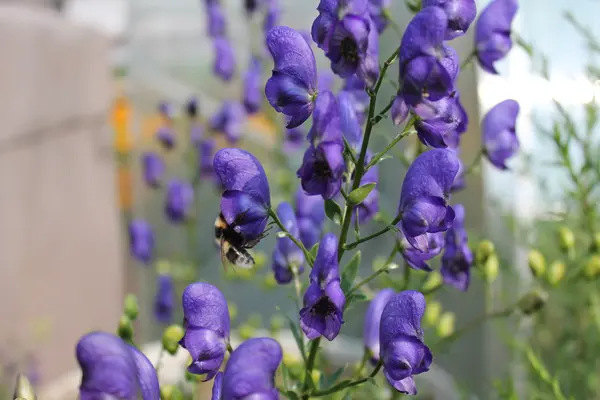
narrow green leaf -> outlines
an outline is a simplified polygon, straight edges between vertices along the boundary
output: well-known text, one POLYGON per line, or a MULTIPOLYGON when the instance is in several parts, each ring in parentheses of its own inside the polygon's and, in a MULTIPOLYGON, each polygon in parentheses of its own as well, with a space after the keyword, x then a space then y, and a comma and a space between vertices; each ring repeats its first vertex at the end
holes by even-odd
POLYGON ((313 260, 315 259, 319 248, 319 243, 316 243, 310 250, 309 252, 313 260))
POLYGON ((323 388, 328 388, 332 386, 339 378, 343 373, 345 369, 345 366, 344 366, 335 371, 335 372, 325 379, 324 378, 324 382, 322 385, 323 388))
POLYGON ((288 399, 293 400, 300 400, 300 398, 296 392, 289 390, 283 393, 288 399))
POLYGON ((325 201, 325 212, 328 218, 332 221, 337 224, 341 224, 342 216, 342 211, 341 207, 333 200, 329 199, 325 201))
POLYGON ((368 296, 363 293, 363 292, 358 291, 350 295, 346 300, 346 309, 348 310, 353 305, 359 303, 364 302, 369 300, 368 296))
POLYGON ((306 361, 306 354, 304 341, 296 324, 289 316, 286 316, 288 320, 290 327, 290 329, 295 340, 298 348, 305 363, 306 361))
POLYGON ((377 183, 368 183, 352 191, 348 196, 348 201, 353 205, 357 205, 363 202, 375 187, 377 183))
POLYGON ((342 290, 346 293, 351 289, 359 269, 361 261, 361 252, 357 251, 349 262, 343 270, 341 284, 342 290))

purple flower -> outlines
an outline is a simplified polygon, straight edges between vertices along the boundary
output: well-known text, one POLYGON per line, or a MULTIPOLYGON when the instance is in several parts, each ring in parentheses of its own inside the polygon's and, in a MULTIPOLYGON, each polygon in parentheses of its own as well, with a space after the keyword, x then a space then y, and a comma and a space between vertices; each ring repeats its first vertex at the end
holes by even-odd
POLYGON ((204 128, 202 124, 197 123, 193 123, 190 128, 190 139, 192 144, 197 148, 199 148, 204 136, 204 128))
POLYGON ((357 149, 360 147, 362 140, 362 128, 359 117, 356 112, 356 108, 354 103, 354 99, 351 93, 342 90, 337 97, 340 110, 341 126, 343 134, 347 141, 353 148, 357 149))
POLYGON ((268 4, 263 23, 263 30, 268 33, 270 30, 277 26, 280 18, 281 12, 281 8, 280 8, 278 0, 267 0, 268 4))
POLYGON ((217 0, 213 2, 209 2, 206 6, 206 8, 208 31, 207 33, 210 38, 216 39, 225 36, 226 32, 226 24, 225 15, 223 12, 221 5, 217 0))
POLYGON ((454 212, 448 203, 450 189, 458 172, 459 162, 454 152, 446 149, 433 149, 423 153, 417 157, 406 173, 402 186, 398 214, 403 217, 398 225, 409 243, 417 249, 423 252, 427 251, 429 243, 426 233, 433 233, 445 231, 450 227, 454 218, 454 212))
POLYGON ((213 115, 210 121, 210 129, 225 134, 227 139, 231 143, 236 143, 242 135, 243 131, 243 126, 246 116, 244 109, 240 103, 235 101, 225 101, 218 112, 213 115))
POLYGON ((459 162, 459 169, 457 173, 457 175, 453 184, 451 188, 451 192, 456 192, 462 190, 466 185, 465 173, 464 169, 464 165, 462 161, 459 156, 459 148, 454 148, 456 149, 452 149, 455 153, 459 162))
POLYGON ((365 348, 369 350, 372 363, 376 363, 379 361, 380 353, 380 324, 383 311, 387 303, 395 294, 394 289, 386 288, 379 291, 371 301, 367 309, 364 320, 363 337, 365 348))
POLYGON ((256 11, 257 11, 260 5, 261 1, 259 0, 244 0, 244 7, 247 14, 247 15, 251 15, 256 11))
POLYGON ((320 239, 326 215, 324 209, 324 199, 320 196, 308 196, 300 186, 296 193, 295 199, 296 215, 299 231, 299 237, 305 247, 309 249, 313 247, 320 239))
POLYGON ((330 92, 323 92, 317 99, 313 119, 313 124, 308 135, 311 145, 305 152, 302 165, 296 175, 301 179, 301 183, 305 192, 310 195, 321 195, 325 199, 330 199, 334 197, 340 192, 345 165, 343 154, 343 141, 342 137, 340 111, 338 103, 334 95, 330 92))
POLYGON ((165 101, 161 101, 158 106, 158 110, 161 115, 165 118, 168 119, 172 119, 174 115, 174 110, 173 105, 165 101))
POLYGON ((244 87, 244 106, 247 114, 251 115, 259 111, 261 107, 262 99, 262 93, 261 86, 262 82, 261 65, 260 60, 256 57, 251 57, 250 64, 246 73, 243 85, 244 87))
MULTIPOLYGON (((372 220, 379 210, 379 192, 376 186, 363 201, 363 202, 356 206, 355 210, 353 213, 353 218, 356 218, 356 212, 358 212, 358 220, 359 224, 363 224, 372 220)), ((360 185, 362 186, 371 183, 378 184, 378 166, 376 165, 368 170, 361 179, 360 185)), ((367 160, 371 160, 369 156, 367 160)))
POLYGON ((213 164, 215 172, 223 189, 220 205, 221 211, 226 222, 230 225, 234 224, 236 231, 243 235, 245 241, 252 241, 260 238, 266 226, 268 218, 268 211, 270 207, 270 190, 265 172, 260 162, 250 153, 240 149, 226 148, 218 151, 215 156, 213 164))
POLYGON ((163 159, 157 154, 153 152, 147 151, 142 156, 142 165, 144 180, 147 185, 151 187, 155 188, 159 187, 162 179, 165 173, 165 165, 163 159))
POLYGON ((470 272, 473 261, 473 255, 468 245, 468 239, 466 230, 464 224, 465 212, 464 207, 460 204, 454 205, 455 215, 455 219, 451 228, 446 232, 445 251, 442 257, 441 273, 445 283, 453 286, 459 290, 464 291, 468 289, 470 281, 470 272))
POLYGON ((475 27, 475 45, 477 57, 480 65, 485 71, 494 74, 499 74, 495 68, 494 63, 504 58, 512 47, 511 30, 511 26, 518 9, 518 5, 517 0, 492 0, 488 5, 481 13, 475 27))
POLYGON ((404 122, 410 113, 411 107, 407 104, 405 98, 401 95, 397 95, 392 105, 391 112, 392 120, 393 124, 397 126, 404 122))
POLYGON ((199 113, 199 107, 198 100, 195 96, 188 99, 188 100, 185 105, 185 111, 187 116, 192 119, 197 117, 199 113))
MULTIPOLYGON (((296 246, 289 237, 277 238, 277 243, 273 253, 273 263, 272 267, 276 281, 280 284, 286 284, 291 282, 293 278, 293 271, 295 270, 297 274, 301 274, 305 270, 303 265, 305 260, 303 251, 296 246)), ((277 214, 280 220, 291 235, 295 237, 299 237, 299 229, 294 211, 292 207, 289 203, 285 202, 279 205, 277 209, 277 214)))
POLYGON ((348 14, 358 16, 365 16, 367 13, 367 0, 320 0, 318 7, 319 15, 313 23, 311 30, 311 34, 314 41, 317 45, 327 53, 329 46, 329 41, 335 29, 335 25, 340 21, 338 20, 348 14))
POLYGON ((194 199, 194 191, 191 185, 187 182, 177 179, 172 179, 169 183, 167 189, 165 205, 165 213, 171 222, 178 223, 185 221, 191 213, 194 199))
POLYGON ((329 71, 325 71, 318 74, 318 88, 319 92, 332 91, 333 85, 334 85, 335 75, 329 71))
POLYGON ((160 396, 158 379, 154 368, 149 360, 135 348, 125 343, 115 335, 103 332, 92 332, 83 336, 79 341, 76 347, 76 357, 82 371, 82 378, 80 386, 80 400, 93 400, 101 398, 117 398, 125 400, 159 400, 160 396))
POLYGON ((303 307, 300 311, 300 326, 308 338, 312 340, 322 335, 330 341, 338 335, 343 323, 343 312, 345 304, 345 296, 341 288, 338 260, 338 238, 332 233, 328 233, 323 238, 320 244, 314 264, 310 274, 310 284, 304 296, 303 307))
POLYGON ((216 144, 214 138, 208 138, 200 141, 198 152, 199 162, 199 173, 201 178, 206 179, 210 179, 214 178, 214 170, 213 165, 214 155, 216 144))
POLYGON ((451 40, 457 37, 464 35, 469 27, 476 17, 477 11, 475 0, 422 0, 422 7, 437 6, 442 8, 446 14, 448 19, 448 24, 445 35, 445 40, 451 40))
POLYGON ((213 41, 215 56, 213 67, 213 73, 226 82, 230 81, 234 76, 236 68, 236 64, 234 51, 228 39, 224 37, 218 37, 213 39, 213 41))
POLYGON ((380 357, 383 362, 384 374, 392 387, 402 393, 413 395, 417 393, 413 376, 428 371, 433 360, 432 352, 423 342, 424 335, 421 326, 421 322, 426 306, 425 299, 422 293, 408 290, 395 295, 385 305, 381 318, 380 327, 380 357))
POLYGON ((431 267, 426 262, 440 254, 444 247, 444 240, 443 233, 438 232, 436 233, 425 233, 426 238, 427 250, 422 251, 411 246, 410 243, 399 233, 401 253, 407 265, 414 269, 426 271, 432 271, 431 267))
POLYGON ((489 161, 496 167, 503 170, 508 169, 506 161, 512 157, 519 149, 519 141, 516 134, 516 122, 520 109, 519 104, 514 100, 510 99, 502 102, 490 109, 483 119, 481 124, 482 128, 482 137, 484 152, 489 161))
POLYGON ((346 79, 343 86, 342 91, 346 93, 350 94, 355 111, 360 123, 362 124, 366 117, 366 113, 370 100, 370 98, 365 89, 366 87, 364 82, 357 75, 353 75, 346 79))
POLYGON ((174 147, 175 143, 175 134, 171 127, 163 126, 158 129, 156 133, 156 137, 159 142, 166 150, 170 150, 174 147))
POLYGON ((285 26, 278 26, 269 31, 266 39, 268 48, 274 60, 274 66, 272 76, 267 82, 265 89, 266 96, 269 102, 277 112, 283 113, 287 117, 286 128, 293 128, 300 125, 310 117, 314 108, 314 103, 317 96, 317 74, 315 57, 310 46, 299 32, 285 26))
POLYGON ((463 113, 454 97, 450 96, 436 101, 432 101, 424 100, 412 108, 415 114, 419 117, 415 123, 415 128, 422 143, 430 147, 443 148, 447 147, 452 143, 457 140, 458 134, 457 130, 460 124, 463 113))
POLYGON ((211 400, 221 400, 222 392, 222 388, 223 374, 222 372, 218 372, 215 377, 213 383, 212 393, 211 400))
POLYGON ((231 355, 223 373, 222 396, 223 400, 237 400, 245 399, 276 400, 280 398, 275 385, 275 375, 283 356, 281 347, 277 341, 271 338, 252 338, 242 343, 231 355))
POLYGON ((218 288, 208 283, 197 282, 190 285, 184 290, 182 298, 182 305, 184 316, 183 322, 185 333, 179 344, 189 352, 193 362, 187 367, 190 373, 200 375, 207 374, 205 381, 212 379, 217 373, 223 361, 229 340, 230 328, 230 318, 227 303, 225 298, 218 288))
POLYGON ((389 8, 391 4, 391 0, 369 0, 368 9, 370 17, 373 21, 376 27, 378 34, 384 31, 388 24, 388 20, 384 13, 389 8))
POLYGON ((306 137, 306 132, 300 127, 290 129, 286 129, 286 133, 284 146, 287 150, 291 151, 296 150, 303 144, 306 137))
POLYGON ((155 243, 153 230, 149 223, 141 219, 135 219, 130 222, 128 229, 130 246, 130 250, 132 257, 138 261, 147 265, 153 261, 155 243))
POLYGON ((171 322, 173 314, 175 290, 173 281, 171 275, 167 274, 159 274, 157 278, 157 287, 154 302, 154 313, 157 320, 162 323, 167 324, 171 322))

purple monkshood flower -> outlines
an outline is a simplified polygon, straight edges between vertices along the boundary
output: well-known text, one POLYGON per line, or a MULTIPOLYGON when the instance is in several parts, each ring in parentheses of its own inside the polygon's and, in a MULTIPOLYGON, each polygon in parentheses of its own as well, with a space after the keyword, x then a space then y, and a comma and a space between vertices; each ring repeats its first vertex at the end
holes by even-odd
POLYGON ((362 141, 362 128, 359 117, 356 112, 356 108, 354 103, 354 99, 351 93, 341 90, 337 97, 340 110, 341 124, 341 128, 344 136, 349 144, 355 149, 359 149, 362 141))
POLYGON ((516 132, 516 122, 520 109, 519 104, 515 100, 509 99, 498 104, 488 111, 484 117, 481 124, 482 128, 482 133, 483 149, 488 160, 497 168, 504 170, 508 169, 506 161, 512 157, 519 149, 519 141, 516 132))
POLYGON ((260 5, 261 1, 259 0, 244 0, 244 7, 246 12, 248 16, 252 15, 253 13, 257 11, 260 5))
POLYGON ((426 7, 416 14, 407 27, 401 41, 399 57, 399 81, 402 85, 400 93, 406 103, 413 106, 418 103, 425 97, 432 102, 447 96, 453 91, 456 78, 458 74, 459 66, 457 53, 450 47, 444 44, 445 35, 448 24, 447 16, 440 7, 426 7))
POLYGON ((346 15, 367 16, 367 0, 320 0, 318 7, 319 14, 313 23, 311 30, 312 37, 317 46, 327 53, 330 39, 334 31, 336 23, 346 15))
POLYGON ((370 354, 370 359, 373 364, 375 364, 379 361, 380 353, 380 324, 383 311, 387 303, 395 294, 394 289, 386 288, 379 291, 371 301, 367 309, 364 320, 363 329, 363 335, 364 345, 370 354))
POLYGON ((171 275, 167 274, 159 274, 157 278, 157 287, 154 302, 154 313, 157 320, 162 323, 167 324, 171 322, 172 320, 174 305, 175 290, 173 281, 171 275))
POLYGON ((198 99, 194 96, 189 99, 188 100, 185 105, 185 112, 188 117, 193 119, 197 117, 199 113, 199 106, 198 99))
POLYGON ((269 184, 263 167, 256 157, 244 150, 231 148, 225 148, 218 151, 214 156, 213 167, 223 190, 220 205, 221 212, 224 218, 229 225, 235 224, 236 230, 244 237, 245 241, 252 241, 260 238, 266 226, 270 207, 270 193, 269 184))
POLYGON ((334 82, 335 78, 335 75, 329 71, 325 71, 318 74, 318 88, 319 92, 332 91, 333 89, 334 82))
POLYGON ((277 26, 280 19, 281 9, 279 4, 279 0, 267 0, 268 4, 263 23, 263 30, 268 33, 270 30, 277 26))
POLYGON ((130 251, 133 258, 142 263, 148 265, 152 262, 154 255, 154 248, 155 244, 154 235, 151 225, 143 219, 135 219, 130 222, 128 229, 130 246, 130 251))
POLYGON ((499 74, 494 66, 495 62, 503 59, 512 47, 511 30, 512 22, 518 10, 518 5, 517 0, 492 0, 481 13, 475 27, 475 49, 480 66, 486 71, 493 74, 499 74))
POLYGON ((191 185, 185 181, 177 179, 172 179, 169 183, 167 189, 165 205, 165 212, 170 221, 176 223, 184 222, 189 216, 192 210, 194 198, 194 191, 191 185))
POLYGON ((233 351, 227 363, 223 374, 222 389, 222 400, 250 399, 273 400, 279 399, 279 393, 275 386, 275 374, 282 360, 283 354, 280 344, 272 338, 252 338, 244 342, 233 351))
POLYGON ((215 54, 213 69, 214 74, 221 78, 223 80, 227 82, 231 80, 235 74, 236 64, 234 50, 227 38, 223 37, 218 37, 213 39, 213 42, 215 54))
POLYGON ((344 85, 342 91, 351 95, 352 102, 354 106, 355 111, 361 125, 365 121, 366 117, 366 113, 369 104, 370 98, 368 94, 365 89, 366 87, 364 82, 357 75, 353 75, 345 80, 344 85))
POLYGON ((79 341, 76 347, 76 357, 82 371, 82 377, 80 387, 80 400, 93 400, 101 398, 116 398, 126 400, 160 400, 159 384, 156 372, 150 361, 134 347, 127 344, 118 337, 112 334, 103 332, 92 332, 83 336, 79 341))
POLYGON ((455 219, 451 228, 446 232, 445 251, 442 257, 441 272, 444 282, 445 283, 453 286, 459 290, 464 291, 468 289, 470 282, 470 272, 473 261, 473 255, 468 245, 468 236, 464 225, 465 213, 465 208, 460 204, 454 205, 455 215, 455 219))
POLYGON ((428 261, 440 254, 444 247, 444 239, 442 231, 435 233, 426 233, 427 248, 424 252, 411 246, 403 235, 399 234, 400 241, 399 245, 401 254, 404 260, 408 266, 414 269, 425 271, 432 271, 432 269, 427 262, 428 261))
POLYGON ((226 32, 226 24, 225 15, 222 9, 221 4, 217 1, 209 2, 206 6, 207 23, 208 33, 207 31, 208 36, 214 39, 225 36, 226 32))
POLYGON ((202 124, 196 123, 195 122, 191 125, 190 130, 190 140, 194 147, 199 148, 204 136, 204 127, 202 124))
POLYGON ((274 64, 272 75, 266 83, 265 92, 268 101, 275 110, 286 115, 286 127, 291 129, 300 125, 306 121, 313 112, 315 99, 317 98, 317 70, 315 58, 312 49, 300 33, 286 26, 278 26, 268 32, 266 41, 269 51, 273 58, 274 64))
POLYGON ((246 116, 243 106, 238 101, 225 101, 222 105, 219 111, 214 114, 211 119, 209 128, 214 131, 224 133, 229 143, 234 143, 238 141, 242 135, 243 131, 243 126, 246 116))
POLYGON ((165 101, 161 101, 158 106, 158 110, 161 115, 165 118, 170 119, 172 119, 174 115, 174 110, 173 105, 165 101))
POLYGON ((260 110, 263 97, 261 88, 262 82, 262 72, 260 60, 256 57, 251 57, 250 64, 246 73, 243 85, 244 89, 244 107, 248 115, 254 114, 260 110))
POLYGON ((346 299, 340 285, 340 277, 338 259, 338 238, 332 233, 328 233, 323 238, 320 244, 314 264, 310 274, 310 284, 304 295, 303 302, 303 307, 300 311, 300 327, 311 341, 322 335, 331 342, 338 335, 343 323, 343 312, 346 299))
POLYGON ((375 25, 378 33, 380 33, 384 31, 388 24, 388 20, 384 13, 389 8, 391 4, 391 0, 369 0, 368 8, 369 14, 375 25))
POLYGON ((299 230, 299 238, 306 248, 311 249, 320 239, 326 215, 324 209, 324 199, 320 196, 308 196, 300 186, 296 193, 295 200, 296 214, 299 230))
MULTIPOLYGON (((369 194, 363 201, 363 202, 356 206, 355 210, 353 213, 353 218, 356 218, 356 212, 358 212, 358 220, 359 224, 364 224, 372 220, 379 210, 379 192, 376 185, 369 194)), ((368 170, 363 176, 360 183, 361 186, 372 183, 378 184, 378 166, 376 165, 368 170)), ((371 158, 369 154, 366 163, 371 158)))
POLYGON ((145 183, 149 186, 155 188, 159 187, 162 179, 165 173, 165 165, 163 160, 159 155, 154 152, 147 151, 142 156, 142 163, 143 175, 145 183))
POLYGON ((182 297, 182 305, 184 316, 183 322, 185 333, 179 344, 189 352, 193 362, 188 367, 188 371, 193 374, 202 375, 207 374, 205 380, 210 380, 216 375, 223 361, 229 341, 230 327, 230 317, 226 299, 217 287, 207 283, 197 282, 188 286, 184 291, 182 297))
POLYGON ((448 20, 448 24, 445 35, 445 40, 451 40, 457 37, 464 35, 472 22, 473 22, 477 14, 477 10, 475 0, 422 0, 422 7, 437 6, 443 9, 447 16, 448 20))
MULTIPOLYGON (((273 263, 272 267, 276 281, 280 284, 286 284, 291 282, 294 276, 294 269, 298 275, 304 271, 304 263, 305 259, 303 251, 296 246, 289 237, 277 238, 277 243, 273 253, 273 263)), ((277 214, 280 220, 283 224, 288 232, 294 237, 299 237, 299 229, 294 210, 288 202, 282 202, 277 209, 277 214)))
POLYGON ((457 130, 460 124, 463 113, 456 100, 453 96, 448 96, 436 101, 424 100, 413 107, 413 111, 418 118, 414 125, 417 132, 418 136, 422 143, 428 146, 438 148, 445 148, 457 140, 458 134, 457 130))
POLYGON ((221 399, 222 393, 222 388, 223 374, 222 372, 218 372, 215 377, 213 383, 212 391, 211 400, 223 400, 221 399))
POLYGON ((337 100, 331 92, 323 92, 317 99, 313 119, 313 124, 307 136, 311 144, 304 154, 303 162, 296 175, 301 179, 302 188, 308 195, 321 195, 325 199, 330 199, 334 197, 340 192, 345 165, 343 154, 343 145, 340 110, 337 100))
POLYGON ((205 179, 213 179, 215 175, 213 165, 214 155, 216 144, 215 139, 211 138, 201 140, 198 150, 199 164, 199 170, 200 178, 205 179))
POLYGON ((415 395, 417 392, 413 376, 428 371, 433 360, 432 351, 423 343, 424 335, 421 325, 421 320, 424 314, 426 303, 423 294, 409 290, 395 295, 385 304, 380 323, 380 358, 383 362, 384 375, 392 387, 402 393, 415 395))
POLYGON ((285 150, 290 151, 298 150, 304 142, 306 136, 306 132, 300 127, 290 129, 286 129, 284 147, 285 150))
POLYGON ((454 151, 446 149, 433 149, 420 154, 411 165, 406 174, 402 186, 398 213, 402 218, 398 225, 409 243, 415 248, 423 252, 427 251, 429 243, 426 233, 433 233, 446 231, 452 224, 454 217, 454 212, 448 201, 451 187, 458 172, 459 162, 454 151))
POLYGON ((171 128, 166 126, 163 126, 158 129, 156 133, 156 137, 158 141, 163 147, 163 148, 167 150, 171 150, 175 145, 175 132, 171 128))
POLYGON ((457 173, 457 175, 453 184, 451 188, 451 192, 453 193, 461 190, 465 188, 466 184, 464 165, 462 161, 459 156, 459 148, 454 148, 456 149, 452 149, 455 153, 459 162, 459 169, 457 173))

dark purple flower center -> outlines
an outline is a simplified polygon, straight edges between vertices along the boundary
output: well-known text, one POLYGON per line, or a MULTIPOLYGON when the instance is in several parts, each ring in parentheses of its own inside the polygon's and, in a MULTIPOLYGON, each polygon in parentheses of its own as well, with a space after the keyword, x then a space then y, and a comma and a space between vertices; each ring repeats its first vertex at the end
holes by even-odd
POLYGON ((257 5, 257 0, 245 0, 245 6, 246 10, 250 11, 254 11, 256 9, 257 5))
POLYGON ((465 271, 468 269, 468 264, 465 259, 463 253, 459 253, 455 255, 454 259, 450 262, 449 269, 452 274, 456 275, 465 271))
POLYGON ((318 302, 311 308, 311 313, 314 315, 328 315, 333 313, 337 310, 336 309, 334 305, 327 296, 325 296, 320 298, 318 302))
POLYGON ((317 177, 324 178, 331 178, 333 174, 327 161, 321 154, 319 154, 314 164, 314 173, 317 177))
POLYGON ((359 60, 358 52, 358 48, 356 43, 351 37, 347 37, 342 40, 341 45, 341 53, 344 59, 353 64, 357 64, 359 60))

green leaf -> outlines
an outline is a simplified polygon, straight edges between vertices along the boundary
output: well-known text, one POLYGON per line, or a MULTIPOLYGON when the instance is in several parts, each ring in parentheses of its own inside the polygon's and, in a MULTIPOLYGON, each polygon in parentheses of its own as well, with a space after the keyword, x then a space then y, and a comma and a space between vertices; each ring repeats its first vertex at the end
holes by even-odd
MULTIPOLYGON (((339 378, 343 373, 345 369, 345 366, 344 366, 335 371, 335 372, 325 379, 323 380, 322 387, 326 389, 327 388, 331 387, 339 378)), ((324 376, 326 375, 321 375, 324 376)))
POLYGON ((534 54, 533 46, 529 43, 519 36, 517 36, 516 41, 518 46, 522 48, 531 58, 534 54))
POLYGON ((289 316, 286 316, 288 320, 290 327, 290 329, 295 340, 298 348, 304 361, 305 363, 306 361, 306 354, 304 341, 296 324, 289 316))
POLYGON ((341 224, 342 216, 342 211, 341 207, 333 200, 329 199, 325 201, 325 212, 328 218, 332 221, 337 224, 341 224))
POLYGON ((377 183, 368 183, 352 191, 348 196, 348 200, 350 204, 355 205, 362 203, 375 187, 377 183))
POLYGON ((317 259, 316 258, 317 253, 319 248, 319 244, 318 242, 310 249, 309 253, 313 260, 317 259))
POLYGON ((288 399, 295 400, 300 400, 300 398, 298 395, 298 394, 291 390, 288 390, 283 393, 288 399))
POLYGON ((357 251, 349 262, 343 270, 341 284, 342 290, 346 293, 351 289, 359 269, 361 261, 361 252, 357 251))
POLYGON ((350 309, 350 307, 356 303, 359 303, 364 302, 369 300, 368 296, 363 293, 363 292, 358 291, 350 295, 346 300, 346 310, 350 309))

